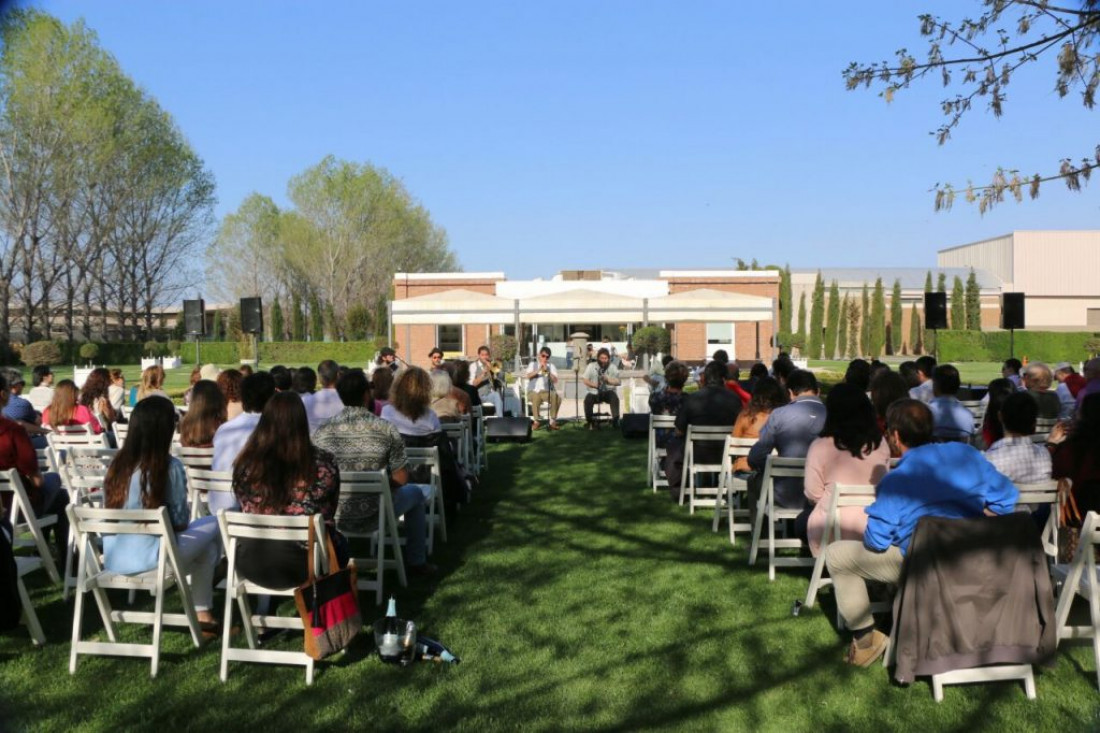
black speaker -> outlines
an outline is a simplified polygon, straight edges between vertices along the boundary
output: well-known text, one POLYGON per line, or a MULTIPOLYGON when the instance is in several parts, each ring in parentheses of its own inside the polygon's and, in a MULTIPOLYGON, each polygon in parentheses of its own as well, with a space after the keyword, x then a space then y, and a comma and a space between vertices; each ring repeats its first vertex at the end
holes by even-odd
POLYGON ((935 330, 943 330, 948 328, 947 317, 947 298, 946 293, 940 292, 926 292, 924 296, 925 328, 935 330))
POLYGON ((259 334, 263 332, 263 321, 262 300, 259 296, 249 298, 241 298, 240 302, 242 330, 247 333, 252 333, 259 334))
POLYGON ((630 413, 623 415, 620 423, 622 434, 624 438, 648 438, 650 419, 650 415, 646 413, 630 413))
POLYGON ((187 300, 183 301, 184 309, 184 317, 185 333, 193 335, 205 335, 206 331, 205 324, 205 308, 203 299, 187 300))
POLYGON ((531 440, 532 432, 532 422, 530 418, 522 417, 502 417, 485 420, 486 438, 488 442, 501 442, 508 441, 527 442, 531 440))
POLYGON ((1002 294, 1001 315, 1001 329, 1025 329, 1025 294, 1022 292, 1005 292, 1002 294))

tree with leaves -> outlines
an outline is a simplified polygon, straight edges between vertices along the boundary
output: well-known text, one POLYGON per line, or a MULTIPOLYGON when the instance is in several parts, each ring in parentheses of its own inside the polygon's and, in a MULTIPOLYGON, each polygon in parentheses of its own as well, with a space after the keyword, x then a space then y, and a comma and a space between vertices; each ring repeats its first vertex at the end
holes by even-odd
POLYGON ((797 321, 798 326, 793 345, 797 346, 801 352, 805 350, 807 342, 806 327, 806 295, 804 290, 800 296, 799 307, 797 321))
POLYGON ((780 272, 779 301, 779 329, 781 333, 790 333, 792 329, 793 306, 792 297, 791 274, 788 263, 780 272))
MULTIPOLYGON (((928 39, 927 55, 920 60, 905 49, 897 51, 897 61, 866 64, 853 63, 843 72, 848 89, 878 85, 886 102, 924 77, 936 78, 956 91, 939 104, 946 119, 934 135, 942 146, 978 100, 997 117, 1002 116, 1007 98, 1006 90, 1014 74, 1029 65, 1046 62, 1054 76, 1054 87, 1060 99, 1077 90, 1086 109, 1093 109, 1100 80, 1100 57, 1093 49, 1100 39, 1100 4, 1094 0, 1061 4, 1046 0, 982 0, 980 14, 951 21, 929 14, 919 15, 921 35, 928 39), (961 49, 955 54, 944 53, 950 47, 961 49)), ((1002 201, 1007 193, 1020 203, 1025 191, 1034 200, 1044 182, 1060 180, 1072 191, 1078 191, 1094 169, 1100 166, 1100 147, 1076 161, 1062 158, 1056 171, 1024 175, 1013 165, 998 166, 987 185, 968 184, 963 191, 967 203, 977 203, 981 214, 1002 201)), ((935 209, 951 209, 956 196, 956 185, 936 184, 935 209)))
POLYGON ((954 330, 964 330, 966 327, 966 316, 964 286, 960 277, 955 276, 953 280, 953 285, 950 297, 950 327, 954 330))
POLYGON ((923 349, 923 340, 922 336, 923 332, 922 325, 916 304, 913 304, 911 309, 909 339, 909 352, 914 355, 920 354, 923 349))
POLYGON ((844 329, 840 322, 841 314, 838 282, 834 279, 829 288, 824 344, 825 359, 832 360, 836 356, 838 332, 844 329))
POLYGON ((848 323, 848 338, 849 356, 855 357, 860 355, 860 341, 862 333, 861 322, 861 314, 860 303, 853 297, 848 303, 847 319, 848 323))
POLYGON ((861 305, 860 312, 861 320, 859 346, 861 355, 866 356, 870 354, 871 343, 870 342, 871 320, 870 316, 871 312, 871 305, 870 294, 868 285, 865 281, 862 288, 861 305))
POLYGON ((930 271, 927 271, 924 286, 924 292, 928 293, 932 292, 932 276, 930 271))
POLYGON ((881 277, 877 277, 875 282, 870 314, 869 350, 868 355, 873 358, 879 357, 883 351, 886 339, 886 312, 884 288, 881 277))
POLYGON ((890 315, 890 326, 891 336, 890 353, 896 354, 901 351, 903 339, 902 335, 903 323, 903 313, 902 292, 900 279, 895 279, 893 285, 891 294, 890 315))
POLYGON ((214 310, 212 329, 210 340, 215 341, 223 341, 222 315, 222 310, 214 310))
POLYGON ((823 355, 824 304, 825 294, 824 283, 819 270, 816 277, 811 299, 810 330, 809 329, 807 350, 809 358, 821 359, 823 355))
POLYGON ((318 298, 316 294, 311 294, 309 303, 310 317, 310 340, 316 342, 325 341, 324 322, 324 314, 318 298))
POLYGON ((981 302, 980 287, 977 281, 976 274, 973 268, 971 268, 965 286, 965 300, 966 322, 967 330, 978 331, 982 331, 981 316, 981 302))
POLYGON ((272 341, 281 341, 285 340, 285 326, 283 312, 279 300, 276 298, 272 304, 270 317, 271 329, 272 341))
MULTIPOLYGON (((840 303, 837 315, 837 357, 843 359, 848 357, 848 323, 850 303, 847 292, 840 303)), ((832 296, 830 302, 830 315, 832 312, 832 296)))
POLYGON ((943 272, 939 272, 937 282, 936 292, 945 293, 946 295, 946 274, 943 272))
POLYGON ((292 294, 291 335, 293 341, 301 342, 306 340, 306 320, 300 296, 295 289, 292 294))

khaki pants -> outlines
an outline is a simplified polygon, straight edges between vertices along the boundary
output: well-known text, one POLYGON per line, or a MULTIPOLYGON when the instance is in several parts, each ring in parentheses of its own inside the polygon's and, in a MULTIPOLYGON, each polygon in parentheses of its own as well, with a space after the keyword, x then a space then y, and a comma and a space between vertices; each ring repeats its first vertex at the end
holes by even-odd
POLYGON ((855 630, 865 629, 874 625, 866 583, 867 579, 896 585, 899 581, 904 558, 898 546, 892 546, 884 552, 877 552, 867 549, 861 541, 840 541, 830 543, 826 549, 825 559, 834 587, 839 612, 848 628, 855 630))
POLYGON ((544 403, 548 403, 550 412, 550 420, 556 420, 561 402, 561 395, 556 391, 550 392, 545 390, 538 392, 532 392, 528 394, 532 409, 532 418, 536 421, 541 420, 541 408, 544 403))

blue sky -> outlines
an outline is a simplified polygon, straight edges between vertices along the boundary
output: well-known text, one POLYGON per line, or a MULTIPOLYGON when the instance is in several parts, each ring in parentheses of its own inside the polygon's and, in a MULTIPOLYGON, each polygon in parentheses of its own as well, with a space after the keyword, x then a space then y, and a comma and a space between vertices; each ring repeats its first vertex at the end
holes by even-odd
POLYGON ((940 124, 939 100, 948 94, 931 80, 887 105, 872 91, 846 92, 840 72, 851 62, 892 58, 896 48, 923 51, 916 14, 931 11, 953 18, 980 5, 974 0, 918 3, 877 1, 762 3, 617 0, 542 2, 242 2, 194 0, 185 3, 41 1, 35 5, 69 22, 83 17, 124 69, 169 111, 218 179, 219 217, 255 190, 286 204, 286 181, 327 154, 382 166, 396 174, 448 232, 452 248, 467 271, 503 270, 512 278, 547 277, 562 269, 594 267, 724 267, 738 257, 802 267, 935 265, 935 250, 1020 229, 1095 228, 1098 189, 1072 194, 1059 183, 1047 184, 1038 202, 1006 203, 981 218, 976 208, 959 203, 951 213, 933 213, 931 187, 938 181, 985 183, 998 165, 1017 165, 1026 173, 1051 171, 1062 157, 1080 158, 1096 146, 1095 120, 1074 97, 1059 101, 1053 91, 1053 60, 1013 80, 1003 119, 977 108, 945 147, 927 134, 940 124))

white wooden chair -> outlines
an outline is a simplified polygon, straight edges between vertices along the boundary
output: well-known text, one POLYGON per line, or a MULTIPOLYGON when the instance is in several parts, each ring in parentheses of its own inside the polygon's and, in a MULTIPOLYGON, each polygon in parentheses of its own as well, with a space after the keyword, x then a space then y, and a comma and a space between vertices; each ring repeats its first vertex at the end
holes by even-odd
POLYGON ((768 455, 754 524, 752 544, 749 556, 749 565, 755 565, 760 544, 763 523, 767 521, 768 527, 767 547, 768 551, 768 572, 770 581, 775 580, 775 567, 812 567, 814 563, 813 558, 795 557, 776 557, 775 553, 776 549, 800 549, 803 545, 802 541, 796 538, 775 538, 776 523, 797 518, 802 509, 789 509, 776 505, 774 494, 774 482, 776 478, 805 478, 805 458, 780 457, 776 455, 768 455))
MULTIPOLYGON (((66 450, 66 461, 59 467, 62 483, 69 495, 70 504, 77 505, 102 506, 104 498, 103 487, 107 471, 118 450, 109 448, 73 447, 66 450)), ((74 560, 77 547, 77 539, 75 533, 70 533, 64 566, 63 600, 68 600, 69 590, 77 586, 77 569, 74 560)))
POLYGON ((455 447, 455 456, 465 469, 469 464, 468 453, 467 428, 463 422, 442 422, 442 428, 447 437, 452 440, 455 447))
POLYGON ((33 547, 52 582, 61 583, 61 577, 46 540, 44 528, 58 524, 58 517, 54 515, 38 517, 31 504, 20 476, 15 469, 0 471, 0 495, 7 493, 11 495, 11 507, 9 517, 13 529, 12 548, 33 547))
POLYGON ((58 464, 53 450, 47 443, 47 447, 36 449, 36 455, 38 464, 39 472, 43 474, 51 472, 58 472, 58 464))
POLYGON ((383 597, 384 571, 389 568, 396 568, 401 587, 407 587, 407 579, 397 522, 392 501, 388 474, 385 470, 366 472, 341 472, 340 481, 341 506, 337 508, 336 528, 349 539, 365 539, 372 542, 373 557, 354 560, 359 571, 358 584, 359 590, 375 590, 376 604, 381 604, 383 597), (371 496, 378 497, 378 511, 374 526, 353 524, 340 512, 345 499, 371 496), (374 579, 366 578, 368 568, 373 568, 374 579), (391 556, 387 559, 387 547, 391 556))
POLYGON ((675 430, 675 415, 651 415, 650 420, 647 463, 649 480, 652 487, 653 493, 657 493, 659 489, 668 487, 668 479, 664 476, 663 465, 663 460, 667 454, 667 448, 657 446, 657 429, 675 430))
MULTIPOLYGON (((40 558, 20 555, 15 557, 16 567, 16 584, 22 608, 22 620, 26 624, 33 643, 37 646, 45 644, 46 638, 22 577, 45 567, 40 558)), ((0 529, 10 544, 11 538, 7 533, 6 529, 0 529)))
POLYGON ((221 682, 227 681, 229 661, 305 666, 307 686, 313 683, 314 660, 302 651, 290 651, 259 648, 258 631, 269 629, 289 629, 304 632, 304 626, 298 614, 287 616, 253 614, 248 595, 293 596, 294 589, 271 589, 253 583, 238 575, 236 564, 238 542, 243 539, 259 539, 299 543, 304 545, 309 540, 309 525, 313 523, 318 540, 315 553, 315 570, 328 567, 325 526, 321 515, 305 516, 262 515, 220 510, 218 514, 219 525, 228 561, 220 670, 221 682), (234 647, 231 642, 235 603, 239 610, 247 647, 234 647))
POLYGON ((475 455, 478 475, 482 471, 488 469, 488 457, 485 427, 485 419, 483 409, 481 405, 473 405, 470 412, 472 421, 476 428, 474 437, 475 441, 475 455))
POLYGON ((715 447, 725 446, 726 438, 732 433, 732 426, 689 425, 684 441, 685 453, 682 471, 681 483, 680 506, 687 500, 690 514, 694 514, 697 506, 712 506, 718 501, 719 487, 698 487, 698 476, 702 473, 712 474, 717 477, 723 469, 722 459, 715 463, 703 463, 696 460, 695 453, 699 444, 707 443, 715 447))
POLYGON ((756 442, 757 438, 736 438, 727 435, 722 471, 720 477, 718 498, 715 504, 712 531, 717 532, 722 518, 723 508, 727 514, 730 543, 735 546, 736 531, 752 532, 749 509, 740 507, 741 497, 747 496, 748 486, 747 481, 734 476, 733 465, 737 458, 747 456, 751 448, 756 442))
POLYGON ((150 658, 150 676, 156 677, 160 656, 160 643, 164 625, 188 628, 195 648, 202 645, 201 629, 178 550, 167 508, 132 510, 70 505, 67 509, 72 530, 77 535, 80 561, 78 565, 69 671, 75 674, 80 654, 150 658), (104 535, 148 535, 159 539, 158 565, 155 569, 131 575, 112 572, 104 567, 99 551, 104 535), (109 589, 150 591, 154 596, 154 611, 113 610, 107 594, 109 589), (108 641, 84 640, 83 635, 84 599, 88 592, 92 592, 108 641), (121 623, 152 625, 152 641, 148 644, 120 642, 117 625, 121 623), (178 588, 184 613, 165 613, 164 606, 166 593, 173 585, 178 588))
POLYGON ((1024 483, 1016 484, 1019 495, 1017 505, 1037 505, 1048 504, 1051 510, 1048 519, 1041 532, 1041 538, 1045 553, 1052 558, 1053 563, 1057 561, 1058 551, 1058 524, 1059 502, 1057 492, 1058 481, 1054 480, 1028 484, 1024 483))
MULTIPOLYGON (((129 428, 129 423, 117 423, 113 425, 113 429, 116 439, 116 444, 121 448, 125 442, 129 428)), ((124 413, 129 408, 123 408, 124 413)))
POLYGON ((434 541, 437 525, 443 542, 447 542, 447 530, 445 510, 442 492, 442 474, 438 446, 417 448, 407 446, 406 453, 407 463, 410 469, 417 466, 426 466, 430 472, 431 497, 429 497, 426 516, 428 529, 427 550, 429 554, 434 553, 434 541))
POLYGON ((73 447, 96 448, 108 448, 109 444, 106 433, 95 434, 89 430, 85 430, 80 426, 70 426, 57 429, 47 435, 47 442, 54 455, 56 464, 64 463, 66 450, 73 447), (79 428, 77 431, 72 428, 79 428))
POLYGON ((1053 580, 1062 581, 1061 590, 1058 595, 1055 615, 1058 644, 1066 640, 1091 639, 1097 671, 1098 686, 1100 686, 1100 576, 1097 571, 1096 550, 1100 543, 1100 515, 1091 511, 1087 514, 1081 530, 1077 550, 1070 565, 1055 565, 1052 570, 1053 580), (1088 599, 1090 614, 1090 625, 1072 626, 1068 624, 1069 616, 1076 594, 1088 599))
POLYGON ((819 554, 815 559, 810 583, 804 603, 804 607, 813 609, 818 591, 823 587, 832 583, 831 579, 823 576, 825 568, 825 553, 828 545, 841 539, 840 509, 846 507, 868 507, 875 501, 876 487, 870 484, 856 485, 835 484, 833 488, 826 516, 826 525, 822 536, 819 554))
POLYGON ((191 514, 191 521, 211 514, 209 507, 209 492, 216 492, 227 493, 233 497, 232 472, 219 472, 190 467, 186 467, 189 499, 191 514))

